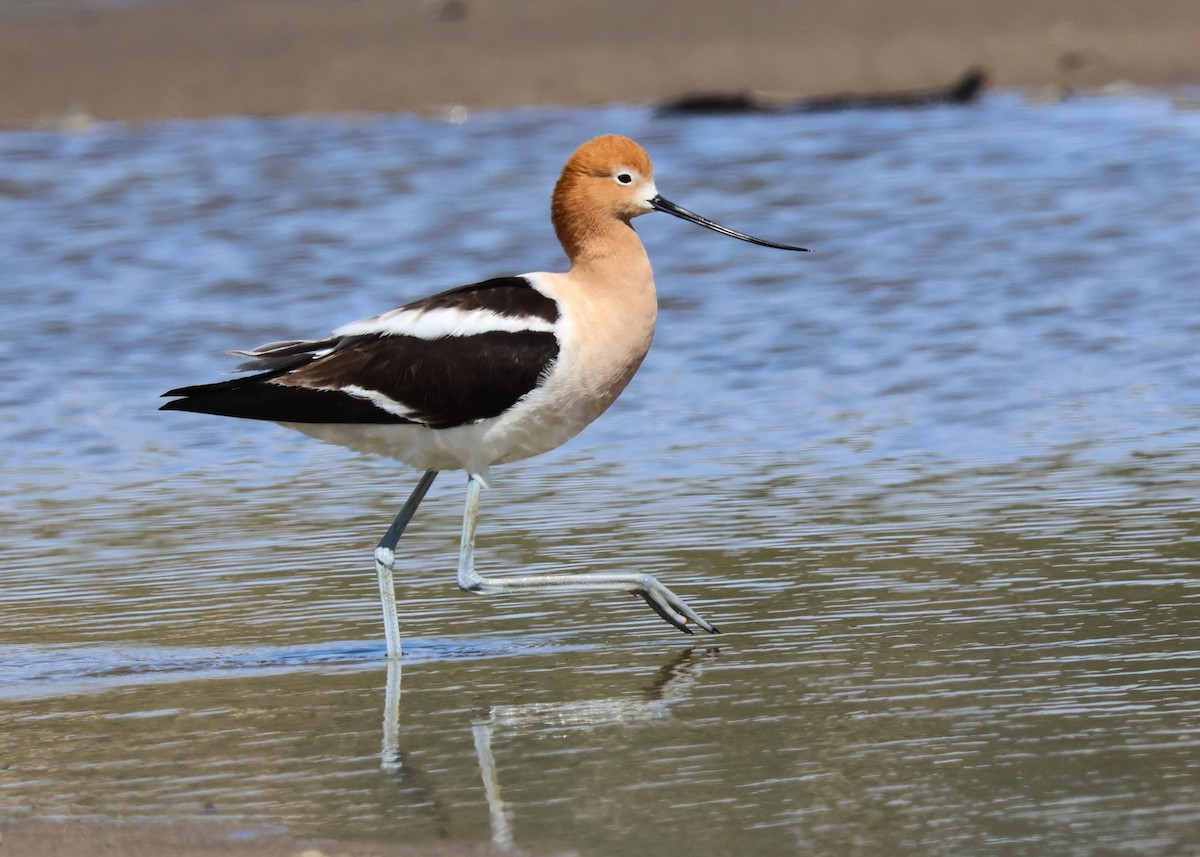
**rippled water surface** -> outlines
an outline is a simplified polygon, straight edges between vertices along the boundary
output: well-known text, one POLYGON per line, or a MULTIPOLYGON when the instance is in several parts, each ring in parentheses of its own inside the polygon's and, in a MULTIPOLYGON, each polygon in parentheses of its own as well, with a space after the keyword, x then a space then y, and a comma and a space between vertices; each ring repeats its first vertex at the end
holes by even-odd
POLYGON ((298 835, 412 842, 447 840, 634 856, 669 847, 700 854, 1174 855, 1200 850, 1200 114, 1155 97, 1091 99, 1044 108, 1000 95, 976 108, 775 117, 664 119, 635 109, 482 115, 457 125, 413 118, 184 122, 144 127, 101 126, 84 135, 0 134, 0 283, 5 335, 0 343, 0 815, 219 819, 298 835), (415 474, 266 425, 156 411, 163 389, 222 377, 233 363, 222 350, 311 335, 462 281, 562 266, 547 219, 548 195, 565 155, 583 139, 606 130, 636 136, 653 154, 663 195, 736 228, 816 248, 806 257, 747 246, 662 216, 636 222, 655 264, 662 305, 656 346, 632 386, 607 415, 559 452, 496 470, 483 502, 479 562, 486 569, 653 571, 727 632, 717 638, 685 638, 628 597, 474 598, 453 587, 463 481, 444 475, 401 544, 398 572, 407 655, 402 676, 386 672, 370 550, 415 481, 415 474))

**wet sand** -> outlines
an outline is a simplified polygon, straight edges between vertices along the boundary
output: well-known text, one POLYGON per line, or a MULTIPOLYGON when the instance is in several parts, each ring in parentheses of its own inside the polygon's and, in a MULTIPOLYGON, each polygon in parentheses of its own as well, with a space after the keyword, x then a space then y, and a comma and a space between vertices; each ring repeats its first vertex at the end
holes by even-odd
MULTIPOLYGON (((230 839, 239 832, 218 825, 208 826, 197 823, 179 823, 168 825, 145 825, 111 824, 79 820, 60 822, 34 821, 0 825, 0 857, 90 857, 94 855, 118 855, 122 857, 485 857, 496 852, 488 848, 453 845, 406 846, 356 843, 305 842, 281 837, 258 837, 230 839)), ((512 857, 530 857, 526 851, 504 851, 512 857)))
POLYGON ((983 66, 997 87, 1092 87, 1118 81, 1151 86, 1200 82, 1200 4, 1192 0, 1016 0, 1005 2, 849 0, 838 5, 809 0, 763 0, 749 5, 665 0, 650 7, 633 0, 531 0, 521 3, 481 0, 190 0, 157 6, 50 14, 31 19, 27 11, 51 0, 35 0, 21 6, 25 18, 0 22, 0 126, 59 123, 64 116, 131 121, 238 114, 265 115, 362 111, 437 111, 458 105, 477 110, 535 104, 649 103, 698 91, 755 91, 786 97, 946 86, 969 65, 983 66))

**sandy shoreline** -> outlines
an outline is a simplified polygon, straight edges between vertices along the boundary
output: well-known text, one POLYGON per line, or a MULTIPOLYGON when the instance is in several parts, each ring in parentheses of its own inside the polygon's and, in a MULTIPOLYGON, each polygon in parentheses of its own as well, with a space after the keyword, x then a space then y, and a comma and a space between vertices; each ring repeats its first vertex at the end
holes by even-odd
POLYGON ((749 5, 664 0, 650 8, 633 0, 527 0, 192 0, 160 6, 70 13, 0 24, 0 125, 11 127, 51 122, 67 114, 131 121, 223 115, 353 112, 437 111, 447 107, 500 108, 529 104, 649 103, 695 91, 756 91, 791 96, 945 86, 970 65, 981 65, 998 87, 1092 87, 1120 80, 1150 86, 1200 83, 1200 4, 1192 0, 1022 0, 964 3, 959 0, 912 0, 902 6, 885 0, 850 0, 836 5, 809 0, 763 0, 749 5))

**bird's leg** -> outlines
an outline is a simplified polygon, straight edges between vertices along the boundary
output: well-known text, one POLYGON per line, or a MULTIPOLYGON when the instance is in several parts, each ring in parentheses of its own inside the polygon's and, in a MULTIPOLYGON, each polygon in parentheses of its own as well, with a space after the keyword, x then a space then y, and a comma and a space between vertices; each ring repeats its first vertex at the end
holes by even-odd
POLYGON ((401 658, 401 643, 395 596, 393 573, 396 545, 439 472, 430 470, 425 472, 399 513, 376 547, 373 555, 379 583, 388 659, 397 659, 401 658))
POLYGON ((550 591, 560 593, 576 593, 606 591, 627 592, 641 597, 664 620, 686 633, 692 633, 689 622, 710 633, 719 633, 718 629, 702 618, 683 601, 651 575, 638 573, 602 573, 518 575, 485 577, 474 569, 474 547, 482 481, 476 473, 469 474, 457 582, 460 589, 477 594, 490 594, 525 591, 550 591))

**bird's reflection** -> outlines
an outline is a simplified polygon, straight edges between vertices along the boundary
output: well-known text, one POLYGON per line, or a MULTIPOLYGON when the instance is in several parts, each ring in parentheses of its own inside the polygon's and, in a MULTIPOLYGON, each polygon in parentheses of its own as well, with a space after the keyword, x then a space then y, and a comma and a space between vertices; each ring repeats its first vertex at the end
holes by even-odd
POLYGON ((420 808, 423 815, 430 816, 437 838, 448 839, 450 835, 450 814, 438 799, 435 790, 429 783, 427 777, 408 763, 400 747, 399 732, 399 711, 401 668, 399 660, 388 659, 382 731, 381 769, 390 775, 408 805, 414 808, 420 808))
MULTIPOLYGON (((638 696, 612 699, 604 698, 570 701, 491 706, 463 726, 470 726, 488 808, 492 846, 507 850, 514 848, 513 807, 503 799, 494 742, 527 730, 558 726, 585 728, 669 719, 671 704, 690 697, 706 663, 718 655, 719 646, 687 648, 662 666, 648 685, 638 696)), ((401 676, 401 663, 397 660, 388 660, 382 733, 381 766, 407 791, 416 788, 423 794, 422 803, 437 807, 437 801, 429 798, 432 788, 415 786, 416 772, 407 769, 401 746, 399 712, 401 676)), ((439 827, 448 826, 448 819, 442 818, 439 827)))

